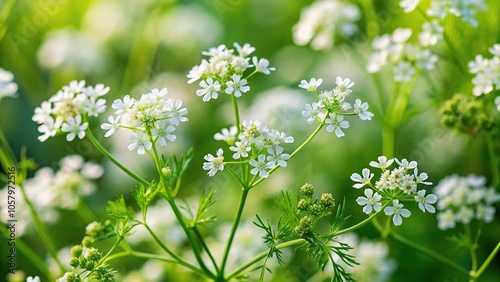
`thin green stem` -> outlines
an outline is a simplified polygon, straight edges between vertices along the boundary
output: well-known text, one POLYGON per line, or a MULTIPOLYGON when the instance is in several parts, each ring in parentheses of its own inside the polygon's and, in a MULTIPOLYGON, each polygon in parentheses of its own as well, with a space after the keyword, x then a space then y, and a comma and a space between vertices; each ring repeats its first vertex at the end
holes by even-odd
POLYGON ((219 269, 217 264, 211 252, 202 235, 196 226, 194 226, 193 229, 193 231, 195 235, 212 262, 216 272, 219 272, 219 269))
POLYGON ((498 187, 500 183, 500 174, 498 161, 497 157, 495 153, 495 143, 490 133, 487 136, 487 141, 488 151, 490 162, 491 170, 493 177, 492 186, 498 188, 498 187))
POLYGON ((453 268, 463 275, 469 276, 469 271, 458 264, 447 257, 440 254, 415 242, 396 233, 392 232, 388 235, 395 240, 409 247, 413 248, 413 249, 434 259, 453 268))
POLYGON ((391 204, 391 202, 387 202, 379 211, 369 216, 369 217, 362 221, 352 226, 336 232, 334 232, 330 235, 334 236, 338 236, 355 230, 365 225, 370 222, 382 212, 384 208, 391 204))
POLYGON ((166 246, 163 242, 154 232, 149 226, 148 224, 144 222, 143 224, 155 241, 161 248, 173 258, 177 261, 181 261, 184 262, 183 259, 178 256, 166 246))
POLYGON ((482 274, 492 261, 496 255, 500 250, 500 242, 499 242, 494 249, 490 254, 485 261, 477 271, 478 272, 473 273, 472 276, 477 279, 478 278, 479 278, 481 274, 482 274))
MULTIPOLYGON (((267 256, 270 252, 266 251, 259 254, 244 264, 239 267, 229 274, 226 278, 226 280, 230 280, 244 271, 267 256)), ((296 245, 298 245, 304 243, 305 241, 304 239, 300 238, 283 243, 276 246, 277 249, 281 249, 296 245)))
MULTIPOLYGON (((165 189, 167 201, 170 205, 171 208, 174 213, 179 224, 183 230, 187 238, 192 249, 196 259, 201 268, 205 273, 207 277, 215 278, 215 276, 206 266, 202 258, 196 241, 193 237, 189 228, 186 224, 184 220, 183 216, 176 204, 166 180, 161 172, 162 165, 156 147, 153 143, 153 158, 160 177, 160 180, 163 185, 165 189)), ((160 243, 161 240, 156 241, 165 247, 166 247, 162 242, 160 243)))
POLYGON ((237 135, 235 136, 238 136, 240 132, 240 119, 238 106, 237 99, 234 95, 234 94, 235 93, 231 94, 231 98, 234 111, 235 119, 236 125, 235 123, 237 130, 237 135))
POLYGON ((472 243, 472 237, 471 233, 470 226, 469 224, 464 224, 464 228, 469 241, 467 247, 469 250, 471 258, 471 271, 474 271, 474 273, 477 269, 477 258, 475 250, 475 245, 473 241, 472 243))
POLYGON ((89 127, 84 131, 88 134, 87 135, 96 148, 105 156, 124 172, 137 181, 144 185, 149 185, 149 182, 144 179, 128 169, 112 156, 99 142, 95 137, 89 127))
POLYGON ((20 190, 26 204, 27 204, 31 214, 35 223, 35 227, 40 238, 49 253, 56 263, 59 268, 60 268, 61 272, 65 272, 66 269, 60 260, 57 254, 57 249, 54 243, 48 233, 48 230, 44 222, 40 218, 33 204, 29 198, 25 190, 23 185, 19 185, 20 190))
POLYGON ((241 219, 242 214, 246 201, 249 191, 249 189, 242 189, 242 192, 238 206, 237 211, 235 215, 230 233, 225 249, 223 255, 223 259, 221 265, 221 267, 219 273, 219 277, 223 277, 225 268, 228 258, 231 246, 232 246, 233 240, 239 224, 241 219))

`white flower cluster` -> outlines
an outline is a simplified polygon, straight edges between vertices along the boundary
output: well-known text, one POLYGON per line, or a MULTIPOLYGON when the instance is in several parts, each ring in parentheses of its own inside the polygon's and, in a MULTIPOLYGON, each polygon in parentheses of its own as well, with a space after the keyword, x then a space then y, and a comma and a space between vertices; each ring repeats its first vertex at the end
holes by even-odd
POLYGON ((438 227, 443 230, 454 228, 457 223, 468 224, 474 219, 488 223, 493 221, 496 210, 493 204, 500 200, 500 195, 496 192, 494 188, 488 188, 485 186, 486 182, 486 178, 482 176, 477 176, 471 174, 465 177, 454 175, 449 176, 441 180, 434 190, 438 198, 437 206, 439 211, 437 215, 438 223, 438 227))
POLYGON ((490 93, 495 89, 500 89, 500 44, 495 44, 493 47, 489 48, 489 52, 494 56, 490 59, 485 58, 481 55, 477 55, 474 61, 470 61, 468 65, 470 73, 475 74, 475 76, 472 80, 473 85, 474 83, 473 93, 475 96, 479 96, 490 93))
MULTIPOLYGON (((340 242, 347 244, 353 248, 348 253, 355 256, 355 260, 359 263, 351 266, 346 264, 338 255, 334 254, 333 255, 335 262, 343 267, 346 271, 350 273, 353 279, 358 282, 378 282, 389 281, 390 276, 394 271, 396 267, 395 261, 389 257, 389 246, 383 241, 375 241, 364 239, 360 239, 355 233, 352 232, 342 235, 337 238, 340 242)), ((325 271, 328 274, 333 275, 333 270, 330 264, 325 271)))
POLYGON ((85 81, 81 81, 71 81, 69 85, 65 86, 54 95, 47 101, 42 102, 41 106, 36 108, 32 120, 40 124, 38 131, 43 134, 37 138, 42 142, 53 136, 61 132, 67 133, 66 140, 71 141, 77 137, 81 139, 85 136, 85 131, 88 127, 88 123, 83 121, 89 116, 96 116, 106 110, 106 100, 100 97, 109 92, 109 87, 105 87, 102 83, 95 86, 89 86, 85 87, 85 81))
POLYGON ((349 127, 349 122, 344 119, 345 115, 358 115, 361 120, 370 120, 373 115, 371 112, 367 111, 369 106, 367 102, 362 103, 360 99, 356 99, 355 103, 352 105, 344 100, 352 93, 351 87, 355 84, 349 78, 343 79, 340 77, 336 77, 336 86, 333 90, 323 91, 318 94, 316 89, 323 83, 321 78, 317 79, 313 78, 310 81, 302 80, 299 87, 315 94, 319 100, 310 104, 306 104, 302 115, 307 118, 307 123, 312 124, 315 120, 321 124, 327 125, 326 130, 329 132, 335 132, 337 137, 341 137, 345 135, 342 129, 345 129, 349 127), (348 111, 352 109, 354 111, 348 111))
MULTIPOLYGON (((413 78, 417 71, 424 69, 431 71, 439 58, 429 50, 408 42, 412 34, 412 30, 408 28, 399 28, 394 31, 392 35, 386 34, 376 37, 372 43, 372 47, 375 52, 371 56, 367 68, 368 72, 373 73, 380 71, 381 68, 387 65, 393 66, 394 80, 408 82, 413 78)), ((442 34, 442 29, 437 22, 431 22, 427 28, 424 26, 423 36, 421 32, 420 38, 422 46, 428 46, 437 41, 442 34)))
MULTIPOLYGON (((278 166, 287 167, 286 161, 290 159, 290 154, 284 153, 284 149, 280 144, 287 143, 294 143, 294 137, 288 136, 284 133, 274 129, 270 129, 262 125, 258 120, 253 121, 244 121, 240 126, 240 133, 236 142, 228 149, 233 152, 233 159, 247 163, 253 168, 249 171, 253 175, 258 175, 262 178, 267 178, 270 170, 278 166)), ((208 176, 213 176, 219 171, 223 171, 225 163, 224 161, 223 150, 219 148, 216 155, 208 154, 204 157, 206 161, 203 165, 203 169, 209 171, 208 176)), ((216 140, 236 140, 236 130, 231 130, 223 129, 222 134, 218 133, 214 136, 216 140), (229 135, 234 133, 234 136, 229 135)))
POLYGON ((14 77, 14 75, 10 72, 0 68, 0 100, 5 97, 15 97, 16 93, 18 89, 18 85, 14 82, 13 83, 14 77))
POLYGON ((377 161, 370 162, 370 166, 381 169, 382 173, 379 180, 373 185, 371 181, 374 175, 368 168, 364 168, 361 175, 357 173, 351 174, 351 180, 358 183, 353 185, 354 188, 359 189, 367 185, 371 188, 365 189, 364 193, 366 197, 358 197, 356 201, 359 205, 364 206, 363 212, 369 215, 372 211, 379 212, 387 202, 392 203, 392 206, 388 206, 384 209, 384 213, 389 216, 393 216, 394 225, 398 226, 402 224, 402 217, 408 218, 411 214, 410 210, 403 208, 405 206, 399 201, 413 200, 417 203, 419 208, 424 212, 435 213, 435 208, 431 205, 437 202, 437 197, 433 194, 425 195, 426 189, 418 190, 417 184, 431 185, 432 183, 424 181, 428 178, 426 172, 418 173, 417 162, 404 159, 400 160, 396 159, 388 159, 384 156, 380 156, 377 161), (395 162, 400 166, 393 169, 388 169, 395 162))
POLYGON ((252 64, 250 64, 250 59, 248 56, 254 52, 256 49, 247 43, 241 46, 237 43, 233 43, 236 49, 228 49, 225 45, 221 45, 211 48, 207 51, 203 51, 202 54, 211 57, 207 60, 203 59, 201 64, 193 67, 187 76, 189 78, 188 83, 192 83, 201 79, 199 84, 202 88, 196 91, 197 96, 203 96, 203 101, 209 102, 212 99, 217 99, 220 92, 224 92, 235 97, 239 97, 250 90, 247 79, 258 72, 268 75, 276 69, 269 66, 269 61, 263 58, 259 59, 253 55, 252 60, 252 64), (244 72, 250 68, 255 68, 253 72, 244 77, 244 72))
MULTIPOLYGON (((453 15, 459 18, 475 27, 479 24, 476 19, 476 15, 478 11, 487 9, 487 6, 484 0, 432 0, 429 8, 426 13, 428 16, 443 19, 449 14, 453 15)), ((405 13, 408 13, 414 10, 419 4, 420 0, 401 0, 400 5, 404 10, 405 13)))
MULTIPOLYGON (((47 223, 56 223, 59 219, 59 213, 58 209, 65 209, 72 210, 77 208, 83 197, 88 196, 94 193, 96 189, 94 180, 102 176, 104 170, 100 165, 93 162, 85 162, 81 156, 77 155, 71 155, 63 158, 59 163, 60 169, 55 172, 49 167, 44 167, 38 170, 32 178, 27 179, 24 183, 24 188, 28 196, 42 220, 47 223)), ((26 220, 32 217, 27 214, 23 215, 25 216, 20 215, 24 220, 19 223, 19 235, 25 233, 26 229, 31 223, 26 220)), ((29 212, 28 208, 18 210, 23 214, 29 212)), ((24 199, 20 199, 21 205, 25 205, 24 199)), ((8 202, 1 200, 0 205, 8 202)), ((7 195, 5 192, 1 195, 7 195)))
POLYGON ((105 137, 111 136, 114 132, 120 128, 125 128, 134 132, 130 139, 134 142, 127 147, 131 151, 137 148, 137 153, 141 155, 150 150, 158 143, 162 146, 167 147, 167 141, 175 141, 176 136, 171 134, 181 122, 185 122, 189 120, 185 116, 188 112, 186 108, 182 108, 182 101, 170 98, 166 100, 167 88, 160 89, 152 89, 150 93, 142 94, 139 100, 134 99, 127 95, 123 99, 117 99, 113 102, 112 107, 115 111, 116 117, 112 116, 108 118, 109 123, 103 123, 100 128, 107 130, 105 137))
POLYGON ((293 28, 293 37, 294 43, 300 46, 311 44, 312 49, 317 50, 325 50, 331 48, 334 43, 335 36, 348 37, 352 36, 356 33, 358 29, 355 23, 360 19, 360 10, 356 5, 336 0, 321 0, 315 2, 309 6, 305 7, 301 12, 299 22, 293 28))

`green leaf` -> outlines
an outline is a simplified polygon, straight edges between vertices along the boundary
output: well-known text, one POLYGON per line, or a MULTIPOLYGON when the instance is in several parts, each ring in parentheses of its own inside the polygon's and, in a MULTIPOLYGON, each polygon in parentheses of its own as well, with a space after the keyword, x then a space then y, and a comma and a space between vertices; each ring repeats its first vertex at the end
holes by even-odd
POLYGON ((109 201, 106 210, 109 216, 114 218, 117 219, 129 221, 135 220, 135 218, 127 206, 124 199, 123 195, 119 195, 115 201, 109 201))
POLYGON ((144 216, 145 216, 147 209, 159 190, 159 184, 158 184, 154 181, 153 181, 147 186, 142 184, 140 185, 135 187, 132 191, 132 195, 144 216))
POLYGON ((298 216, 297 202, 294 198, 292 194, 291 194, 287 191, 282 191, 281 193, 281 197, 277 199, 276 200, 276 204, 277 203, 281 212, 285 218, 286 219, 286 223, 288 226, 292 226, 294 227, 298 225, 300 220, 298 216))

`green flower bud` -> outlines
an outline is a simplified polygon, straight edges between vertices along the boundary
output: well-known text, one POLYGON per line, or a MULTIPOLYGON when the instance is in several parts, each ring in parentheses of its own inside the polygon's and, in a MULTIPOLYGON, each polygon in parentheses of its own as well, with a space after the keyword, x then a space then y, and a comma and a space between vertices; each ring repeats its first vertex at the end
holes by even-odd
POLYGON ((164 177, 169 178, 170 178, 170 177, 172 174, 172 169, 168 166, 163 168, 162 169, 162 173, 164 177))
POLYGON ((300 191, 303 195, 308 197, 311 198, 314 193, 314 188, 311 184, 305 183, 300 189, 300 191))
POLYGON ((327 209, 330 209, 334 207, 335 205, 335 200, 332 195, 333 194, 327 193, 323 193, 321 196, 320 201, 323 206, 327 209))
POLYGON ((73 257, 79 257, 82 253, 82 246, 80 245, 76 245, 71 248, 71 252, 73 257))
POLYGON ((69 263, 70 266, 74 268, 78 267, 80 264, 80 262, 78 258, 77 257, 73 257, 73 259, 72 257, 69 263))
POLYGON ((309 210, 311 215, 315 217, 319 217, 323 214, 324 210, 324 207, 322 205, 318 204, 311 205, 309 210))
POLYGON ((300 199, 302 200, 299 200, 297 207, 299 211, 306 211, 308 208, 310 203, 309 201, 305 199, 300 199))

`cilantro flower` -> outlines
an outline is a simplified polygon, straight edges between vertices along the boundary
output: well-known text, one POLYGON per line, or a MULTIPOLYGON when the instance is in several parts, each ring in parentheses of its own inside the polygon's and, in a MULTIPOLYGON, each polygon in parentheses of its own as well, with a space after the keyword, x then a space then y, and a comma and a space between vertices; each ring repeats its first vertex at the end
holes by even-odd
POLYGON ((199 86, 200 85, 203 89, 197 90, 196 92, 197 96, 203 96, 203 101, 207 102, 211 99, 217 99, 218 95, 218 91, 222 90, 218 80, 214 81, 211 77, 209 77, 205 80, 200 82, 199 86))
POLYGON ((146 150, 151 150, 152 148, 152 144, 149 140, 146 134, 146 137, 142 131, 136 131, 136 135, 132 136, 131 139, 134 142, 127 147, 130 151, 131 151, 135 149, 137 146, 137 153, 141 155, 143 155, 144 154, 146 150))
POLYGON ((271 71, 275 71, 275 68, 273 67, 269 67, 269 62, 267 59, 261 58, 260 61, 257 57, 253 56, 252 61, 255 67, 257 72, 261 72, 264 74, 269 75, 271 71))
POLYGON ((398 226, 402 224, 402 217, 408 218, 411 214, 411 212, 407 209, 403 208, 404 206, 405 205, 399 203, 399 200, 394 200, 393 202, 393 206, 386 207, 384 210, 384 213, 389 216, 393 215, 393 222, 395 226, 398 226))
POLYGON ((234 141, 236 137, 237 131, 237 127, 235 126, 231 126, 229 129, 225 128, 222 129, 220 133, 219 132, 214 135, 214 139, 220 141, 224 141, 230 144, 234 143, 234 141))
POLYGON ((308 82, 305 80, 301 80, 301 82, 299 85, 299 87, 305 89, 310 92, 315 92, 320 85, 321 85, 323 80, 320 78, 316 80, 316 78, 311 78, 309 82, 308 82))
POLYGON ((425 196, 426 191, 424 190, 420 190, 415 197, 415 201, 417 202, 420 209, 424 212, 427 210, 431 213, 435 213, 435 208, 430 204, 435 204, 437 201, 437 196, 433 194, 428 194, 430 195, 425 196))
POLYGON ((64 124, 62 124, 61 131, 66 132, 70 133, 67 135, 67 141, 72 141, 77 135, 79 139, 83 139, 85 135, 85 131, 88 127, 88 123, 86 122, 82 124, 82 120, 81 116, 76 116, 75 118, 71 117, 68 118, 64 124))
POLYGON ((373 178, 374 174, 370 172, 370 170, 366 168, 365 167, 362 171, 362 176, 357 173, 353 173, 350 178, 354 181, 356 182, 360 182, 353 185, 353 187, 357 189, 361 188, 370 183, 370 180, 373 178))
POLYGON ((0 68, 0 100, 4 97, 15 97, 16 93, 18 89, 18 85, 14 82, 13 83, 14 77, 14 75, 10 72, 0 68))
POLYGON ((266 178, 270 175, 269 174, 267 170, 273 167, 272 163, 266 161, 266 156, 262 154, 258 156, 258 160, 251 159, 249 162, 250 165, 254 167, 250 172, 251 174, 255 175, 260 174, 258 175, 262 178, 266 178))
POLYGON ((339 115, 335 113, 330 113, 329 118, 326 119, 325 122, 328 125, 326 129, 329 132, 334 132, 334 130, 337 137, 342 137, 346 134, 341 130, 349 127, 349 122, 345 120, 343 115, 339 115))
POLYGON ((372 120, 370 119, 374 116, 372 112, 367 111, 369 106, 367 102, 361 103, 361 101, 360 99, 356 99, 354 106, 354 113, 356 113, 362 121, 363 120, 372 120))
POLYGON ((290 155, 289 154, 283 153, 284 149, 283 147, 279 146, 274 146, 276 147, 271 147, 267 149, 267 151, 270 155, 266 158, 269 162, 270 166, 274 167, 278 165, 282 167, 286 167, 287 165, 286 161, 290 159, 290 155))
POLYGON ((392 159, 387 160, 387 157, 383 156, 379 156, 378 158, 378 162, 372 161, 368 164, 373 167, 382 169, 383 171, 393 163, 395 159, 394 158, 392 159))
POLYGON ((366 197, 359 197, 355 200, 359 205, 364 206, 363 211, 364 213, 369 214, 374 210, 377 212, 381 210, 382 206, 381 202, 382 196, 376 192, 374 193, 372 189, 365 189, 364 193, 366 197))
POLYGON ((207 174, 211 177, 215 175, 218 171, 223 171, 224 169, 224 160, 223 151, 220 147, 217 151, 216 156, 214 156, 210 154, 205 155, 204 159, 208 162, 203 163, 203 169, 209 171, 207 174))
POLYGON ((233 157, 235 159, 245 158, 249 156, 247 152, 251 151, 251 147, 248 143, 247 141, 243 140, 244 141, 236 142, 235 145, 237 146, 231 146, 229 149, 234 152, 233 157))
POLYGON ((234 93, 234 96, 238 98, 239 97, 241 97, 242 93, 247 93, 250 89, 250 88, 247 84, 247 80, 245 79, 241 79, 241 76, 237 74, 234 74, 232 78, 233 78, 233 81, 229 81, 226 83, 227 87, 225 91, 228 95, 234 93))

